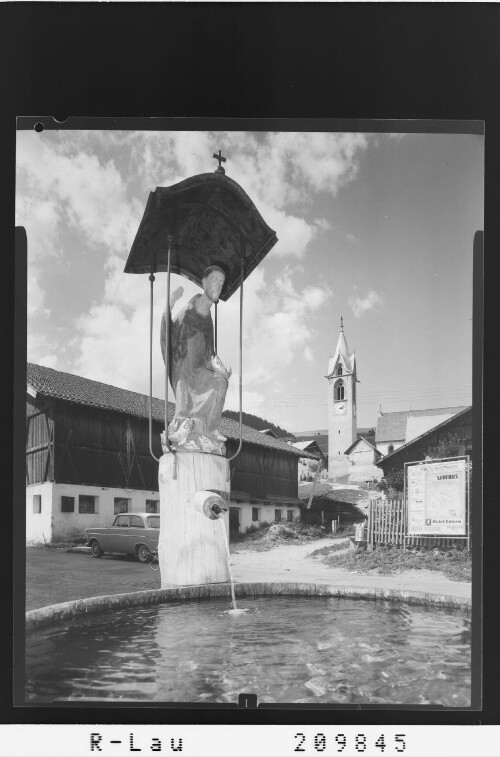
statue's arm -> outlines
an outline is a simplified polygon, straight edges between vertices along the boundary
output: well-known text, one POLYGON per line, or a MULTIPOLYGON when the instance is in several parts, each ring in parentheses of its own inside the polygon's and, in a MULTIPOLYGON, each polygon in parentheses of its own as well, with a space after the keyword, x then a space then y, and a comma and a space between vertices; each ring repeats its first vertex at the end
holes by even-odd
MULTIPOLYGON (((170 311, 183 294, 184 290, 182 286, 178 286, 170 295, 170 311)), ((168 304, 167 303, 166 301, 165 310, 166 312, 168 304)))
POLYGON ((160 335, 160 341, 163 359, 165 363, 166 330, 166 320, 168 316, 170 321, 169 327, 170 333, 172 336, 173 323, 171 315, 171 312, 175 304, 183 294, 184 290, 182 286, 178 286, 170 295, 170 312, 168 312, 168 297, 165 304, 165 308, 162 317, 160 335))

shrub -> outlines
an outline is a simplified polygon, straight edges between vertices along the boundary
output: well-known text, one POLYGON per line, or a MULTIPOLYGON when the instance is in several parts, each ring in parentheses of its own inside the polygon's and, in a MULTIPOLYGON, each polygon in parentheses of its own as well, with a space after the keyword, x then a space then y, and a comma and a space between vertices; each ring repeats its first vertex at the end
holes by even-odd
POLYGON ((382 478, 378 484, 378 488, 387 496, 391 498, 396 498, 400 497, 404 489, 404 469, 393 469, 386 474, 386 476, 382 478))

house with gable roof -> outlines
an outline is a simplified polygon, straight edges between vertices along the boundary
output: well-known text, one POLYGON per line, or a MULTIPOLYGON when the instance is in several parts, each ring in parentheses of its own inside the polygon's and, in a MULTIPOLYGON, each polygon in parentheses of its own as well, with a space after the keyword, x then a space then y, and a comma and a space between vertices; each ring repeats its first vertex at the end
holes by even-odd
MULTIPOLYGON (((26 405, 26 537, 28 543, 68 539, 83 535, 87 526, 109 526, 118 512, 159 512, 158 464, 150 453, 149 430, 149 397, 141 394, 42 366, 28 363, 26 405)), ((302 504, 298 497, 298 465, 300 457, 315 457, 274 437, 242 425, 243 444, 239 455, 230 462, 231 490, 229 524, 231 532, 240 532, 256 521, 295 520, 300 517, 302 504)), ((162 455, 160 435, 164 425, 164 401, 153 397, 151 406, 152 426, 151 448, 157 459, 162 455)), ((226 439, 226 456, 231 457, 239 446, 239 423, 223 417, 219 428, 226 439)), ((173 418, 175 406, 168 403, 168 421, 173 418)))

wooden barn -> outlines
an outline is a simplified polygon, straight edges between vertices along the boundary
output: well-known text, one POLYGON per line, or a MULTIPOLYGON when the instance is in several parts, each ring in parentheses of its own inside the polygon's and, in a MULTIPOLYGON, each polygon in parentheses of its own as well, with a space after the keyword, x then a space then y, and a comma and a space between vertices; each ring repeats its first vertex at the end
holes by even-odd
MULTIPOLYGON (((27 364, 26 457, 26 533, 28 543, 47 542, 74 538, 82 535, 89 525, 109 525, 118 512, 159 512, 158 465, 149 453, 149 398, 144 395, 38 365, 27 364)), ((300 517, 301 502, 298 498, 298 461, 306 453, 270 436, 244 425, 242 450, 230 464, 231 477, 230 530, 241 532, 257 521, 295 520, 300 517)), ((152 448, 157 458, 161 456, 160 434, 163 429, 164 401, 153 397, 152 408, 153 427, 152 448)), ((227 437, 226 456, 234 455, 239 443, 239 423, 222 417, 220 431, 227 437)), ((169 402, 168 415, 170 421, 174 413, 174 405, 169 402)))

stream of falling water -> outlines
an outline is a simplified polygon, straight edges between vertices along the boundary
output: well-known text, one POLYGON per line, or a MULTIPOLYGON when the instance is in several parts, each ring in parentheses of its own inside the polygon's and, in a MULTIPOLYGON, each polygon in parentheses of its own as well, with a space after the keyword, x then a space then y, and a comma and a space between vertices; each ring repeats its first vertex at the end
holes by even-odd
POLYGON ((228 611, 231 614, 240 614, 247 611, 244 609, 238 609, 236 603, 234 583, 230 563, 230 556, 228 536, 226 527, 225 522, 223 517, 217 519, 221 522, 223 531, 223 537, 226 551, 227 563, 230 578, 231 596, 232 609, 228 611))

